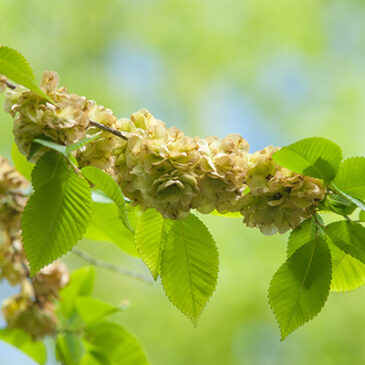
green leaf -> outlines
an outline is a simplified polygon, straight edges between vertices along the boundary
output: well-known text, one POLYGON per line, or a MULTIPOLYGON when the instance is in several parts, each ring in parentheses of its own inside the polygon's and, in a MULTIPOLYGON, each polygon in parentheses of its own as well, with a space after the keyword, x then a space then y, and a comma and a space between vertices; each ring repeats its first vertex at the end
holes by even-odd
POLYGON ((172 226, 166 242, 161 264, 161 273, 162 283, 166 294, 170 300, 179 310, 190 318, 195 326, 199 317, 215 289, 217 281, 219 261, 217 248, 213 239, 207 228, 196 216, 189 214, 188 217, 182 220, 175 221, 172 226))
POLYGON ((43 186, 46 183, 50 181, 60 174, 68 175, 68 170, 66 170, 64 165, 66 161, 64 157, 54 151, 50 151, 44 155, 40 158, 35 166, 32 171, 32 183, 34 190, 36 190, 43 186))
POLYGON ((9 47, 4 46, 0 46, 0 74, 4 75, 10 79, 22 85, 51 102, 53 102, 40 88, 36 83, 35 77, 32 69, 30 65, 23 55, 17 51, 9 47))
POLYGON ((320 204, 320 210, 326 210, 331 211, 344 216, 350 215, 356 208, 356 205, 348 199, 338 194, 334 193, 327 195, 326 199, 322 202, 320 204))
POLYGON ((303 223, 292 231, 289 237, 288 244, 287 252, 287 256, 290 257, 294 253, 301 247, 315 239, 317 232, 317 228, 315 218, 311 217, 303 222, 303 223))
POLYGON ((343 192, 351 196, 361 200, 365 200, 365 157, 355 157, 347 159, 342 163, 340 167, 337 175, 333 182, 335 186, 343 192))
POLYGON ((45 365, 47 360, 47 355, 46 348, 43 342, 33 342, 29 334, 19 329, 0 329, 0 340, 1 340, 17 348, 41 365, 45 365))
MULTIPOLYGON (((121 249, 132 256, 139 257, 138 253, 134 244, 134 235, 131 231, 126 229, 120 222, 119 209, 114 203, 95 203, 94 201, 92 212, 91 221, 85 234, 84 237, 90 240, 110 242, 115 244, 121 249)), ((137 223, 138 215, 133 211, 128 211, 128 218, 131 225, 133 226, 137 223)))
POLYGON ((242 218, 242 214, 239 212, 234 212, 220 213, 216 210, 213 210, 210 214, 223 217, 232 218, 242 218))
POLYGON ((56 356, 59 361, 63 364, 72 365, 79 365, 84 352, 84 349, 80 337, 76 335, 72 334, 62 334, 57 336, 56 349, 56 356))
POLYGON ((111 361, 104 355, 100 352, 93 350, 89 350, 91 351, 86 352, 83 357, 81 363, 81 365, 112 365, 111 361))
POLYGON ((332 274, 331 291, 337 292, 341 292, 353 290, 365 284, 365 264, 364 264, 341 250, 337 246, 330 244, 331 255, 332 259, 332 274))
POLYGON ((20 152, 16 144, 14 143, 13 142, 12 147, 11 154, 12 160, 17 171, 23 175, 26 179, 30 181, 31 179, 32 171, 34 167, 34 164, 27 161, 26 157, 22 154, 20 152))
POLYGON ((44 140, 39 138, 35 138, 32 143, 36 143, 48 148, 49 148, 57 152, 58 152, 66 157, 68 156, 66 147, 65 145, 61 145, 54 142, 48 140, 44 140))
POLYGON ((340 222, 335 222, 328 225, 325 230, 326 233, 335 245, 340 249, 346 253, 357 259, 363 263, 365 263, 365 229, 362 225, 355 223, 347 221, 338 221, 340 222))
POLYGON ((164 219, 162 215, 154 209, 149 209, 143 212, 138 221, 136 229, 135 240, 135 244, 139 255, 150 271, 155 281, 159 277, 162 255, 165 242, 172 225, 172 221, 164 219))
POLYGON ((63 315, 68 318, 72 315, 75 309, 75 301, 77 297, 84 296, 88 296, 92 293, 94 285, 95 275, 95 271, 94 267, 84 266, 73 272, 70 278, 70 282, 60 292, 60 308, 63 315))
MULTIPOLYGON (((30 271, 32 276, 37 273, 40 269, 60 257, 72 248, 82 237, 87 228, 90 219, 92 203, 90 189, 88 183, 81 177, 75 174, 73 170, 68 166, 67 160, 61 160, 54 177, 40 187, 32 194, 24 211, 21 224, 24 249, 30 264, 30 271)), ((38 170, 36 173, 43 176, 45 173, 38 170)))
POLYGON ((306 244, 296 251, 278 270, 275 274, 270 284, 269 293, 269 301, 281 330, 281 340, 285 339, 289 334, 319 313, 326 301, 329 293, 331 280, 331 258, 329 249, 325 241, 318 236, 316 239, 306 244))
POLYGON ((102 133, 101 131, 97 133, 96 133, 92 136, 88 136, 73 144, 66 146, 66 151, 67 155, 69 155, 74 151, 78 149, 99 138, 102 133))
POLYGON ((361 222, 365 222, 365 210, 361 210, 359 213, 359 219, 361 222))
POLYGON ((121 308, 112 305, 95 298, 87 297, 78 297, 75 302, 76 308, 81 318, 87 323, 103 320, 105 319, 105 317, 121 310, 121 308))
POLYGON ((110 322, 102 322, 104 323, 99 323, 87 329, 85 339, 93 346, 94 354, 103 354, 106 360, 100 363, 104 364, 119 365, 119 364, 128 365, 148 365, 148 362, 144 353, 140 345, 134 337, 120 326, 110 322))
POLYGON ((123 223, 126 228, 133 232, 133 229, 129 223, 127 213, 126 206, 122 192, 119 186, 115 180, 111 176, 99 169, 92 166, 89 166, 82 169, 82 174, 90 181, 99 189, 103 191, 107 196, 115 202, 118 207, 120 211, 120 216, 123 223))
POLYGON ((345 198, 350 201, 363 211, 365 211, 365 203, 362 201, 342 191, 333 183, 332 182, 331 186, 336 192, 345 198))
POLYGON ((307 138, 282 148, 273 154, 273 158, 276 163, 297 173, 322 179, 330 182, 335 176, 342 158, 342 152, 339 146, 328 139, 317 137, 312 138, 307 138))

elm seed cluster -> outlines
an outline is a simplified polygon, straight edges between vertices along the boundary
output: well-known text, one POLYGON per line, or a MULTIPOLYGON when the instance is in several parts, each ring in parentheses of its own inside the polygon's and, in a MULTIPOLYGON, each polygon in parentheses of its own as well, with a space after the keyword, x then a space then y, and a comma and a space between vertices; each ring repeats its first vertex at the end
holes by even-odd
MULTIPOLYGON (((54 104, 18 85, 15 90, 6 90, 5 110, 14 118, 14 133, 17 145, 23 154, 28 155, 34 138, 44 136, 57 143, 67 145, 77 142, 84 138, 100 133, 99 137, 76 152, 75 157, 81 167, 91 165, 104 170, 115 178, 126 197, 143 208, 155 208, 167 219, 181 219, 187 216, 192 208, 202 213, 209 213, 215 210, 221 213, 234 212, 241 213, 247 226, 259 228, 264 234, 283 233, 298 226, 303 220, 313 215, 317 205, 325 196, 324 188, 320 180, 292 172, 276 164, 271 156, 277 149, 271 146, 254 153, 249 153, 249 145, 240 135, 232 134, 222 139, 215 137, 202 138, 185 136, 183 132, 156 119, 146 110, 141 110, 133 114, 128 118, 117 119, 111 111, 83 97, 68 93, 67 89, 58 87, 59 77, 55 72, 45 72, 41 84, 43 91, 54 100, 54 104), (90 119, 124 133, 127 141, 105 131, 101 132, 89 123, 90 119)), ((47 149, 43 148, 31 157, 35 160, 47 149)))

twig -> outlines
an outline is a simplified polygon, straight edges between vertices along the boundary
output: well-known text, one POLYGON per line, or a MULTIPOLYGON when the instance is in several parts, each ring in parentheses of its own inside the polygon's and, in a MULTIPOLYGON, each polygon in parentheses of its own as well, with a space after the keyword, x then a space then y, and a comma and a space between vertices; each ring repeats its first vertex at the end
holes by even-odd
POLYGON ((127 270, 115 265, 101 261, 92 257, 92 256, 85 252, 79 249, 75 248, 72 251, 72 252, 86 261, 95 266, 103 268, 117 273, 125 276, 139 280, 146 283, 151 284, 152 280, 149 279, 142 274, 141 274, 127 270))
POLYGON ((105 131, 117 136, 127 141, 128 139, 128 137, 126 136, 121 132, 117 130, 103 124, 91 120, 90 119, 89 124, 94 126, 105 131))
POLYGON ((7 80, 6 83, 7 87, 8 87, 13 90, 16 89, 16 85, 7 80))
MULTIPOLYGON (((128 137, 121 132, 115 129, 95 121, 89 120, 89 124, 94 126, 100 129, 110 133, 119 137, 127 141, 128 139, 128 137)), ((6 83, 7 87, 8 87, 13 90, 16 89, 16 85, 7 80, 6 83)))

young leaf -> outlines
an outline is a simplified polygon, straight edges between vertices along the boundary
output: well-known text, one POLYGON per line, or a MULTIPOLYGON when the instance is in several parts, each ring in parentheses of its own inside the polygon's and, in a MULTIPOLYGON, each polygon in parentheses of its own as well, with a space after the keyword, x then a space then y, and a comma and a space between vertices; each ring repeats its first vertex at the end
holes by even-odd
POLYGON ((78 149, 99 138, 102 132, 101 131, 99 132, 94 134, 94 135, 86 137, 75 143, 70 145, 66 146, 66 151, 67 155, 69 155, 74 151, 78 149))
POLYGON ((359 214, 359 219, 361 222, 365 222, 365 210, 361 210, 359 214))
POLYGON ((63 364, 72 365, 79 365, 84 351, 82 343, 80 337, 74 334, 61 334, 57 336, 56 349, 56 356, 59 361, 63 364))
POLYGON ((52 101, 40 88, 36 83, 33 71, 30 65, 23 55, 17 51, 9 47, 4 46, 0 46, 0 74, 4 75, 10 79, 24 86, 32 91, 37 94, 47 99, 51 102, 52 101))
POLYGON ((92 293, 94 285, 95 275, 95 271, 94 267, 88 266, 84 266, 74 271, 71 276, 70 281, 67 286, 63 288, 60 292, 60 308, 63 315, 67 318, 71 317, 75 309, 75 301, 77 297, 84 296, 88 296, 92 293))
POLYGON ((120 216, 122 221, 126 228, 133 232, 133 229, 129 223, 127 213, 126 206, 122 192, 118 184, 112 177, 101 170, 92 166, 89 166, 82 169, 82 174, 90 181, 99 189, 103 191, 108 197, 114 201, 119 208, 120 212, 120 216))
POLYGON ((166 242, 161 264, 161 273, 162 283, 166 294, 170 300, 179 310, 190 318, 195 326, 199 317, 215 289, 217 281, 219 261, 217 248, 211 235, 205 225, 195 216, 190 214, 187 218, 175 221, 172 226, 166 242))
POLYGON ((101 354, 104 358, 102 364, 108 364, 139 365, 148 365, 148 362, 143 350, 140 345, 134 337, 120 326, 114 323, 108 322, 101 322, 87 329, 85 338, 91 345, 96 354, 101 354))
POLYGON ((329 293, 331 280, 331 258, 329 249, 326 243, 321 237, 317 238, 306 244, 296 251, 279 269, 275 274, 270 284, 269 293, 269 301, 281 330, 281 340, 284 340, 289 334, 319 313, 326 301, 329 293))
POLYGON ((342 152, 339 146, 328 139, 317 137, 307 138, 282 148, 273 154, 273 158, 276 163, 295 172, 329 181, 331 181, 335 176, 342 158, 342 152))
POLYGON ((155 281, 159 277, 161 261, 165 241, 172 224, 172 221, 164 219, 160 213, 153 209, 149 209, 143 212, 138 221, 135 236, 135 245, 140 256, 150 271, 155 281))
MULTIPOLYGON (((88 225, 90 219, 92 203, 90 189, 87 181, 75 174, 73 170, 68 166, 67 160, 61 160, 56 173, 54 177, 36 190, 30 198, 24 211, 21 224, 24 249, 30 264, 30 271, 32 276, 38 272, 41 268, 47 265, 70 250, 82 237, 88 225)), ((41 173, 38 169, 37 173, 44 176, 45 172, 41 173)))
POLYGON ((32 143, 36 143, 48 148, 49 148, 57 152, 58 152, 66 157, 68 156, 66 147, 65 145, 61 145, 51 141, 45 140, 39 138, 35 138, 32 143))
POLYGON ((301 247, 315 239, 317 228, 315 218, 311 217, 303 222, 303 223, 292 231, 289 237, 288 244, 287 252, 287 256, 290 257, 294 253, 301 247))
POLYGON ((335 190, 337 193, 353 203, 355 205, 363 211, 365 211, 365 204, 363 201, 356 198, 342 191, 333 183, 331 184, 331 188, 335 190))
POLYGON ((365 284, 365 264, 364 264, 353 257, 347 254, 334 245, 330 243, 330 248, 332 260, 332 274, 331 291, 337 292, 341 292, 353 290, 365 284))
POLYGON ((95 298, 87 297, 78 297, 75 302, 76 308, 81 318, 88 324, 97 321, 104 320, 106 316, 110 315, 119 311, 121 308, 112 305, 95 298))
POLYGON ((351 196, 361 200, 365 200, 365 157, 355 157, 347 159, 342 163, 340 167, 337 175, 333 182, 335 186, 343 192, 351 196))
MULTIPOLYGON (((102 241, 114 243, 114 244, 127 253, 135 257, 139 257, 139 255, 134 244, 134 236, 132 232, 124 227, 120 222, 119 209, 114 203, 95 203, 94 201, 92 212, 91 221, 84 236, 85 238, 96 241, 102 241)), ((128 211, 128 218, 131 225, 136 226, 138 215, 132 211, 128 211)))
POLYGON ((45 345, 41 342, 34 342, 29 334, 19 329, 0 329, 0 340, 5 342, 17 348, 27 355, 40 365, 45 365, 47 360, 47 354, 45 345))
POLYGON ((31 179, 32 171, 34 167, 34 164, 27 161, 26 157, 22 154, 20 152, 16 144, 14 142, 12 145, 11 153, 11 157, 15 167, 17 171, 21 173, 26 179, 30 181, 31 179))
POLYGON ((65 158, 59 154, 54 151, 50 151, 44 155, 40 158, 35 166, 32 171, 32 183, 34 190, 36 190, 43 186, 46 183, 50 181, 60 174, 68 175, 68 171, 65 167, 65 158))
POLYGON ((351 214, 356 208, 356 205, 352 202, 346 198, 338 194, 334 193, 327 195, 325 200, 321 202, 320 210, 325 210, 334 212, 340 215, 346 216, 351 214))
POLYGON ((357 259, 363 263, 365 263, 365 229, 362 225, 355 223, 347 221, 338 221, 340 222, 335 222, 328 225, 325 230, 326 233, 335 245, 340 249, 346 253, 357 259))

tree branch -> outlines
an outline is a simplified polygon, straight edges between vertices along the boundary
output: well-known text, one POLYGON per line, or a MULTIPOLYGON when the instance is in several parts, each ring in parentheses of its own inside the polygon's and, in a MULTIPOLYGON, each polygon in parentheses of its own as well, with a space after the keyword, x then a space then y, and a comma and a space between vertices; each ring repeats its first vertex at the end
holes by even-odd
POLYGON ((142 274, 134 272, 127 270, 115 265, 101 261, 97 259, 96 259, 87 253, 79 249, 75 248, 70 252, 72 252, 86 261, 93 265, 97 267, 103 268, 110 271, 126 276, 131 278, 136 279, 148 284, 152 284, 154 282, 142 274))
POLYGON ((16 85, 7 80, 6 83, 7 87, 8 87, 13 90, 16 88, 16 85))
POLYGON ((110 133, 119 137, 127 141, 128 139, 128 137, 126 136, 121 132, 117 130, 103 124, 91 120, 90 119, 89 124, 94 126, 100 129, 110 133))

